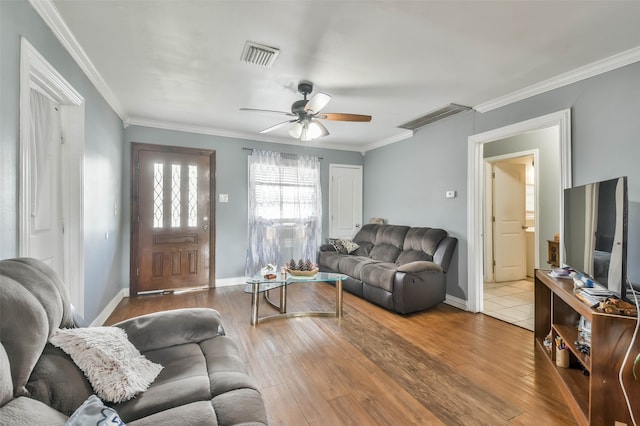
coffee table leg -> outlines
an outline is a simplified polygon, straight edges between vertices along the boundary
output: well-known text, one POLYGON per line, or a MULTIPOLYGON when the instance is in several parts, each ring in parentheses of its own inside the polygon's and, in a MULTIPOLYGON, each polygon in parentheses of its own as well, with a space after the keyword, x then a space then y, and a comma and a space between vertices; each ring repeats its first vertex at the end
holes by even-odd
POLYGON ((251 325, 254 326, 257 324, 258 320, 258 314, 259 302, 258 285, 253 285, 252 288, 251 311, 252 309, 251 316, 251 325))
POLYGON ((343 295, 342 280, 337 280, 336 283, 336 315, 339 319, 343 317, 343 295))
POLYGON ((280 289, 280 313, 282 314, 286 313, 287 290, 287 285, 283 285, 280 289))

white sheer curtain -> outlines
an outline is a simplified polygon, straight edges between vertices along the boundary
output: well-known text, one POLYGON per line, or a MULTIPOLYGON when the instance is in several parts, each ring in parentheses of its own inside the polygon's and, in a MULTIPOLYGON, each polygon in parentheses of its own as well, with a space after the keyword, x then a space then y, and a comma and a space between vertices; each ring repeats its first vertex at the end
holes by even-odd
POLYGON ((322 240, 322 201, 320 179, 320 163, 317 157, 295 156, 274 152, 253 150, 249 158, 249 185, 248 246, 245 272, 247 276, 255 275, 261 268, 269 263, 282 266, 291 259, 309 259, 315 264, 317 252, 322 240))
POLYGON ((37 218, 39 209, 42 202, 42 197, 48 195, 44 192, 43 187, 50 174, 51 160, 54 150, 59 145, 60 125, 60 121, 58 113, 56 109, 57 103, 46 96, 31 88, 30 95, 31 123, 31 134, 29 151, 30 155, 31 179, 31 215, 37 218))

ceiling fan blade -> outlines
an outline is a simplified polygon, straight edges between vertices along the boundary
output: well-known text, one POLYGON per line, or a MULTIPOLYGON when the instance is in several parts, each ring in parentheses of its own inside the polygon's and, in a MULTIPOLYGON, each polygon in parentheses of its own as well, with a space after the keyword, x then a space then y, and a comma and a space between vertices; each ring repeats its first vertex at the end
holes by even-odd
POLYGON ((295 116, 297 115, 290 112, 281 111, 273 110, 260 109, 248 108, 240 108, 240 111, 244 111, 263 112, 272 113, 283 114, 291 116, 295 116))
POLYGON ((343 113, 324 113, 318 116, 320 118, 335 121, 340 121, 361 122, 370 122, 372 118, 370 115, 353 114, 343 113))
POLYGON ((320 92, 314 94, 304 107, 304 111, 311 114, 316 114, 323 108, 324 108, 331 99, 330 95, 320 92))
POLYGON ((289 121, 285 121, 272 126, 261 131, 258 133, 267 133, 273 131, 290 123, 297 121, 298 120, 287 120, 289 121))
POLYGON ((328 130, 321 122, 322 121, 316 120, 315 119, 311 122, 318 126, 319 130, 320 128, 320 133, 318 137, 323 137, 329 135, 329 131, 328 130))

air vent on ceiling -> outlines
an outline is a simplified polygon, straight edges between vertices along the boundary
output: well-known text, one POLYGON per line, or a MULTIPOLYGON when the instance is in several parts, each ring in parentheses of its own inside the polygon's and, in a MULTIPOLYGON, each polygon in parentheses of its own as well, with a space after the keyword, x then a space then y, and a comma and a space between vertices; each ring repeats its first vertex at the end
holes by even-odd
POLYGON ((279 49, 247 41, 241 56, 241 60, 245 62, 265 67, 271 67, 280 53, 279 49))
POLYGON ((416 130, 426 125, 463 111, 471 110, 471 107, 455 104, 452 103, 444 107, 438 109, 418 118, 411 121, 398 126, 400 128, 411 130, 416 130))

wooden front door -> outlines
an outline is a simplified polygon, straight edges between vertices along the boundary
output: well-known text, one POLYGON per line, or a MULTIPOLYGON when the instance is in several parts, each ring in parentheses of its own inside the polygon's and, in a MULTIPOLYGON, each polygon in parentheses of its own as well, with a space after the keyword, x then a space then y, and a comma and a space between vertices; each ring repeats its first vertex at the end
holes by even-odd
POLYGON ((214 235, 215 224, 213 217, 215 151, 139 144, 132 144, 132 186, 131 293, 212 286, 214 274, 214 235))

